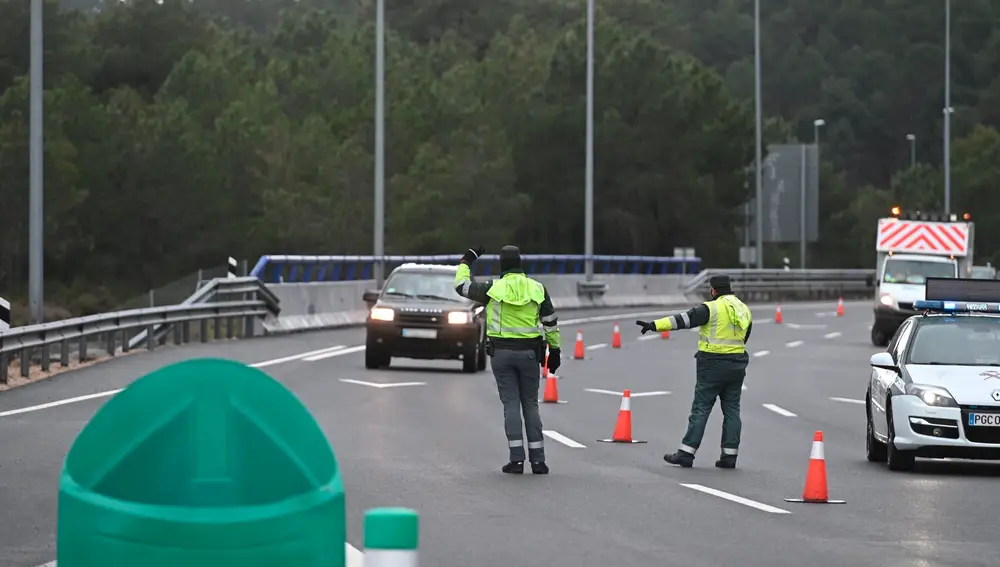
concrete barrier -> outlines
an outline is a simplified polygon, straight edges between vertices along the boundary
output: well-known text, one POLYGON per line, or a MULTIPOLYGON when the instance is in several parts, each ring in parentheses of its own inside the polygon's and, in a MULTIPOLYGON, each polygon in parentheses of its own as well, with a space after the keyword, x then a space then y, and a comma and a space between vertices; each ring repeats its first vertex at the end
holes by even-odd
MULTIPOLYGON (((358 281, 272 284, 267 286, 280 300, 281 312, 279 317, 269 317, 262 322, 264 332, 274 334, 362 325, 367 317, 368 307, 362 299, 364 291, 376 287, 373 280, 358 281)), ((581 293, 577 286, 585 278, 581 275, 545 275, 533 276, 547 287, 557 309, 565 310, 610 307, 681 306, 697 300, 685 296, 681 289, 682 284, 693 276, 671 275, 651 276, 595 274, 595 282, 607 284, 607 290, 602 294, 581 293)))

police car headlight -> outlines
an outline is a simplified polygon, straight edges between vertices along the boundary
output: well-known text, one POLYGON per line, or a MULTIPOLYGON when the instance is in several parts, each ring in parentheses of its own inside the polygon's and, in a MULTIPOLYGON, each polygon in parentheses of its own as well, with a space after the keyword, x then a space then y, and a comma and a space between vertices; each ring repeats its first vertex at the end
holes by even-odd
POLYGON ((371 319, 381 321, 394 321, 394 309, 376 307, 371 310, 371 319))
POLYGON ((448 314, 448 324, 468 324, 470 321, 470 317, 469 313, 465 312, 452 312, 448 314))
POLYGON ((888 294, 882 294, 879 300, 883 305, 891 307, 895 306, 894 300, 892 296, 888 294))
POLYGON ((925 404, 933 406, 944 407, 959 407, 951 394, 946 389, 934 386, 915 384, 910 383, 906 388, 906 394, 919 397, 925 404))

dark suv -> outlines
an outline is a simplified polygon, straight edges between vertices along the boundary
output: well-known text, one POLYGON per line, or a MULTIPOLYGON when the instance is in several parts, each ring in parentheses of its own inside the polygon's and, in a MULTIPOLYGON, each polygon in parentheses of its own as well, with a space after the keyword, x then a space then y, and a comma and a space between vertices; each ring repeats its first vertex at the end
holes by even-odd
POLYGON ((485 339, 485 314, 484 307, 457 294, 454 282, 457 266, 407 263, 390 272, 382 291, 366 291, 362 299, 371 306, 366 323, 366 369, 388 368, 392 357, 438 360, 463 360, 463 372, 472 373, 486 369, 485 339))

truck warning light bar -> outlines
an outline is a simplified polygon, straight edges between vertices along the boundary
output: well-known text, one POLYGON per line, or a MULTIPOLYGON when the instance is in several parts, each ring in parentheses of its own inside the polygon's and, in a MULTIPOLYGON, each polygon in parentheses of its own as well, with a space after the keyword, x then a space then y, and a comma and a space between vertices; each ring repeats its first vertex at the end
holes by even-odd
POLYGON ((895 206, 890 209, 891 215, 901 220, 929 221, 934 222, 966 222, 971 220, 971 214, 967 212, 962 215, 960 220, 959 215, 954 214, 946 215, 944 213, 936 212, 907 211, 903 212, 900 206, 895 206))

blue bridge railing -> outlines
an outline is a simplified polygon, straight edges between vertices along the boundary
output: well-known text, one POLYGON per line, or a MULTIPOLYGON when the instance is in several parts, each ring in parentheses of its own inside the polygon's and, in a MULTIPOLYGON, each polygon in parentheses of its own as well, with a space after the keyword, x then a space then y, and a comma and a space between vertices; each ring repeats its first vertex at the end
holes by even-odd
MULTIPOLYGON (((259 259, 249 275, 268 283, 294 283, 363 280, 373 279, 374 256, 316 256, 294 255, 265 255, 259 259)), ((594 255, 594 272, 600 274, 631 274, 642 275, 697 274, 701 269, 701 259, 645 256, 622 256, 594 255)), ((527 274, 584 274, 586 257, 582 255, 522 255, 522 264, 527 274)), ((462 255, 424 255, 420 256, 384 256, 385 274, 405 263, 458 264, 462 255)), ((495 254, 482 256, 476 264, 476 273, 486 275, 499 274, 499 257, 495 254)))

